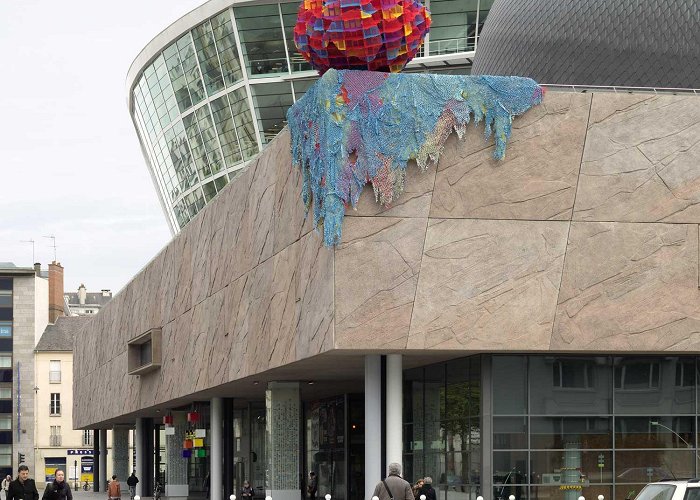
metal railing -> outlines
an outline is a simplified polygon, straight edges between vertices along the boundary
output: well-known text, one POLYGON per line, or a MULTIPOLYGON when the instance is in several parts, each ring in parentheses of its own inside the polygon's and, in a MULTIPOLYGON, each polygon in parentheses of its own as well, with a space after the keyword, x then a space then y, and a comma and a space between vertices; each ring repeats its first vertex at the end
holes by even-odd
POLYGON ((542 83, 539 85, 551 90, 571 90, 583 93, 591 91, 595 91, 621 93, 653 93, 691 94, 700 94, 700 89, 686 88, 658 87, 644 87, 622 86, 579 85, 577 84, 552 84, 542 83))

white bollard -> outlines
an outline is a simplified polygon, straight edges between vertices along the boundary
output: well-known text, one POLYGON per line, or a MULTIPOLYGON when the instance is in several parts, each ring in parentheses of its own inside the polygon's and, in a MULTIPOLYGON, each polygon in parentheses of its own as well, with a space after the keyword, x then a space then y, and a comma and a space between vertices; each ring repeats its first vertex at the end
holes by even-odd
POLYGON ((141 500, 140 496, 139 495, 135 495, 134 498, 134 500, 141 500))
POLYGON ((379 500, 379 497, 375 495, 375 496, 372 497, 372 500, 379 500))
POLYGON ((272 500, 272 497, 271 496, 267 496, 266 495, 265 500, 272 500))
POLYGON ((420 500, 426 500, 426 495, 422 494, 421 496, 420 494, 420 500))
POLYGON ((324 500, 331 500, 331 495, 328 493, 327 493, 324 498, 326 499, 324 500))
POLYGON ((578 497, 578 500, 585 500, 585 497, 581 495, 581 496, 578 497))
POLYGON ((604 495, 600 494, 601 495, 598 495, 597 499, 599 500, 603 500, 605 499, 604 495))
POLYGON ((236 496, 235 494, 231 494, 229 498, 231 500, 236 500, 236 496))
POLYGON ((478 496, 476 500, 484 500, 483 496, 478 496))
POLYGON ((509 500, 515 500, 515 495, 511 495, 513 494, 509 495, 509 500))

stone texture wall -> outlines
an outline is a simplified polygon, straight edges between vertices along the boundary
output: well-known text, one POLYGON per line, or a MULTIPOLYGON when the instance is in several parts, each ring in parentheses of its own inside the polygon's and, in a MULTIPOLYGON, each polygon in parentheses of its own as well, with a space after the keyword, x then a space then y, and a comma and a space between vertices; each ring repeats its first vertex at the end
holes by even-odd
POLYGON ((342 243, 336 251, 336 348, 449 349, 503 351, 665 351, 700 352, 700 292, 698 288, 698 227, 700 212, 700 98, 693 96, 600 93, 590 94, 548 92, 542 105, 515 120, 505 162, 492 160, 493 148, 481 140, 482 129, 471 129, 463 142, 450 137, 437 170, 409 174, 408 192, 391 210, 379 211, 366 189, 359 210, 346 219, 342 243))
POLYGON ((341 246, 326 250, 304 216, 299 173, 290 167, 289 134, 285 131, 96 316, 75 342, 75 426, 90 425, 329 351, 350 352, 402 350, 419 356, 425 349, 474 351, 563 352, 700 352, 700 298, 698 264, 700 196, 700 96, 549 92, 541 105, 515 120, 505 161, 492 160, 493 146, 483 141, 483 127, 471 128, 462 142, 451 136, 438 166, 423 173, 410 166, 404 195, 389 209, 376 205, 371 188, 366 186, 357 210, 347 210, 341 246), (126 376, 126 341, 155 326, 163 329, 163 368, 139 378, 126 376), (124 399, 117 405, 107 403, 116 393, 124 399))

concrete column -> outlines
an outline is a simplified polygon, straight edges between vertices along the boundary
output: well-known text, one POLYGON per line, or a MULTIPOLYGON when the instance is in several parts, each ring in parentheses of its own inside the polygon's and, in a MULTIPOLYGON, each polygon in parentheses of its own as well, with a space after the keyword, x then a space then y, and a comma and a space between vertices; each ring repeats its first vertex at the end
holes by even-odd
POLYGON ((365 499, 370 499, 376 485, 383 477, 381 467, 382 460, 381 453, 382 449, 381 414, 381 355, 365 355, 365 481, 365 499))
POLYGON ((402 449, 403 441, 402 435, 403 429, 403 413, 402 409, 403 399, 402 391, 403 385, 402 354, 389 354, 386 358, 386 458, 387 464, 394 462, 402 464, 403 458, 403 453, 402 449))
POLYGON ((142 489, 146 475, 144 465, 147 454, 144 448, 144 418, 137 418, 136 421, 134 437, 135 459, 134 470, 139 481, 136 486, 136 495, 143 496, 142 489))
POLYGON ((223 472, 223 439, 222 432, 223 410, 223 399, 219 397, 211 398, 211 404, 210 427, 211 431, 210 452, 210 500, 222 500, 223 472))
POLYGON ((113 428, 112 441, 112 474, 117 476, 120 483, 124 483, 130 474, 129 467, 129 438, 130 426, 115 425, 113 428))
POLYGON ((99 485, 100 491, 106 492, 107 485, 106 481, 108 476, 107 465, 107 455, 108 451, 107 442, 107 429, 100 429, 95 431, 99 433, 99 477, 95 477, 95 481, 99 481, 99 485))
POLYGON ((173 434, 166 434, 165 451, 167 459, 165 496, 168 497, 186 499, 189 493, 188 480, 188 459, 182 457, 183 444, 187 427, 187 416, 186 412, 173 412, 173 434))
POLYGON ((102 473, 100 470, 100 444, 100 435, 99 430, 96 429, 92 431, 93 433, 93 492, 97 493, 101 491, 100 488, 99 477, 100 479, 102 473))
POLYGON ((268 448, 266 455, 268 467, 267 471, 268 477, 266 494, 276 500, 298 500, 300 496, 299 474, 300 472, 299 447, 301 427, 300 423, 301 407, 299 382, 269 382, 266 394, 266 429, 268 448))

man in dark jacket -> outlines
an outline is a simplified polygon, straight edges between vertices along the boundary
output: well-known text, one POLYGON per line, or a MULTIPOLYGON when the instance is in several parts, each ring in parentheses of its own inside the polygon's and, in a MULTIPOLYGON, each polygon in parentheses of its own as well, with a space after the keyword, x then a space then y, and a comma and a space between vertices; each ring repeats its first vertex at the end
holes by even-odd
POLYGON ((424 484, 420 490, 419 497, 424 494, 427 500, 437 500, 436 492, 432 485, 432 477, 424 477, 424 484))
POLYGON ((129 488, 130 494, 130 498, 133 500, 136 494, 136 486, 139 481, 139 480, 135 474, 135 471, 132 471, 132 473, 127 479, 127 484, 129 488))
POLYGON ((381 500, 414 500, 412 489, 410 484, 401 477, 401 465, 395 462, 388 465, 388 476, 377 484, 374 491, 373 496, 377 496, 381 500))
POLYGON ((25 465, 20 465, 18 469, 18 477, 10 483, 7 494, 7 500, 39 500, 39 495, 34 480, 29 478, 29 468, 25 465))

